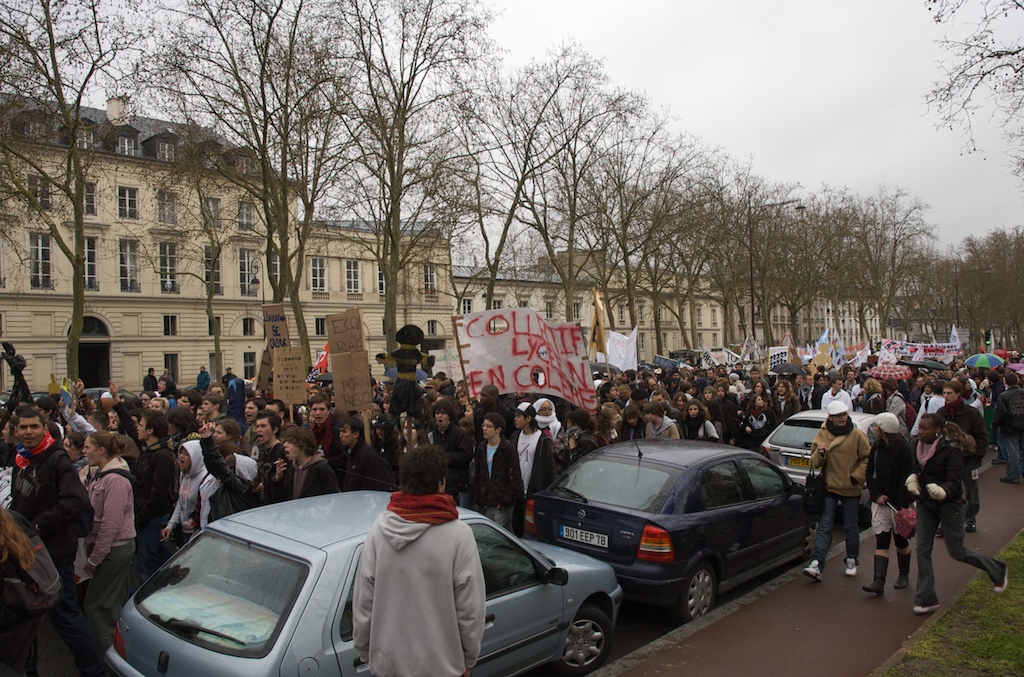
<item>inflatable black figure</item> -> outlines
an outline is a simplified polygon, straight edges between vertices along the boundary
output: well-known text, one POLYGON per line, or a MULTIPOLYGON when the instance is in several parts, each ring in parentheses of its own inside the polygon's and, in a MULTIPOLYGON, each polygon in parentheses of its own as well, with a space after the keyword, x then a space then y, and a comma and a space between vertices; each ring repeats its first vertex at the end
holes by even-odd
POLYGON ((0 355, 8 364, 13 378, 13 383, 10 397, 7 403, 7 408, 13 412, 20 403, 32 403, 31 392, 25 379, 23 373, 27 365, 27 360, 22 356, 17 355, 13 344, 6 342, 2 342, 3 351, 0 355))
POLYGON ((434 357, 421 352, 417 347, 424 341, 424 332, 416 325, 405 325, 395 335, 400 347, 392 352, 375 355, 378 363, 393 363, 397 369, 397 377, 390 401, 390 417, 397 421, 401 413, 407 413, 409 417, 418 422, 422 419, 422 392, 417 383, 416 374, 418 367, 428 371, 433 367, 435 361, 434 357))

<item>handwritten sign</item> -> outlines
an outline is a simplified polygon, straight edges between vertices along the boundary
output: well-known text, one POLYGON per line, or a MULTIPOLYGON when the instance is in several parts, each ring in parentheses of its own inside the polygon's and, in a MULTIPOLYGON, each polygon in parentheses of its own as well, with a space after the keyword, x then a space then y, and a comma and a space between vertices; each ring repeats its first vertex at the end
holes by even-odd
POLYGON ((465 382, 470 396, 477 397, 484 385, 495 385, 501 393, 518 392, 537 392, 561 397, 579 406, 596 411, 597 399, 587 355, 587 344, 579 324, 547 322, 539 312, 529 308, 503 308, 453 317, 453 323, 466 377, 465 382))
POLYGON ((273 352, 273 368, 275 377, 274 392, 275 397, 290 405, 304 403, 306 396, 305 380, 306 372, 306 359, 301 346, 277 348, 273 352))
POLYGON ((361 410, 373 403, 370 385, 369 353, 366 349, 362 310, 355 308, 342 313, 333 314, 326 317, 328 337, 327 348, 330 358, 336 409, 340 412, 361 410))
POLYGON ((268 341, 268 348, 272 350, 278 348, 288 347, 290 344, 290 338, 287 320, 285 313, 283 304, 267 304, 262 306, 264 318, 264 326, 268 341))

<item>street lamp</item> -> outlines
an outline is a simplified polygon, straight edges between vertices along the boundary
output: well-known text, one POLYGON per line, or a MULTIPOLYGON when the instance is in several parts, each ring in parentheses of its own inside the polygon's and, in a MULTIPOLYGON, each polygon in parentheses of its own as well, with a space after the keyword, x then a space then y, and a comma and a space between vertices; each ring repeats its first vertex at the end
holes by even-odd
MULTIPOLYGON (((252 296, 256 296, 261 287, 259 276, 261 269, 258 259, 253 258, 249 260, 247 268, 248 284, 252 296)), ((265 304, 265 289, 260 301, 265 304)))
MULTIPOLYGON (((754 269, 753 247, 754 235, 754 221, 752 217, 752 208, 751 199, 748 195, 747 203, 748 231, 748 248, 749 270, 750 294, 750 304, 751 334, 756 342, 756 323, 754 269)), ((763 209, 769 209, 788 205, 801 202, 801 199, 790 199, 784 201, 763 205, 763 209)), ((807 208, 803 204, 799 204, 795 209, 801 211, 807 208)))

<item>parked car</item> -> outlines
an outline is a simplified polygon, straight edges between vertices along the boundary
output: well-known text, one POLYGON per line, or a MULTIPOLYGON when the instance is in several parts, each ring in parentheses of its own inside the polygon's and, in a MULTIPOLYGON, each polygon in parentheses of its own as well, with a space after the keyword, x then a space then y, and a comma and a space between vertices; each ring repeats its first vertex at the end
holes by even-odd
MULTIPOLYGON (((352 598, 359 554, 370 527, 389 502, 389 494, 380 492, 348 492, 277 504, 237 513, 213 522, 155 573, 123 608, 106 660, 113 675, 251 677, 312 674, 339 677, 369 674, 353 645, 352 598)), ((564 675, 584 675, 602 666, 610 653, 622 591, 610 566, 572 551, 543 544, 526 544, 476 512, 459 511, 476 536, 487 589, 487 622, 480 659, 473 671, 474 677, 516 675, 549 661, 564 675)))
POLYGON ((704 615, 712 608, 717 595, 779 565, 803 557, 810 523, 802 511, 802 486, 794 483, 774 465, 754 452, 711 443, 645 439, 602 448, 587 454, 558 478, 553 485, 526 503, 526 528, 542 542, 567 547, 611 563, 627 598, 670 608, 675 622, 685 622, 704 615))
MULTIPOLYGON (((89 387, 85 389, 85 392, 93 401, 98 402, 103 392, 108 392, 108 388, 100 387, 89 387)), ((121 396, 125 398, 139 397, 140 396, 136 393, 119 387, 118 391, 121 396)))

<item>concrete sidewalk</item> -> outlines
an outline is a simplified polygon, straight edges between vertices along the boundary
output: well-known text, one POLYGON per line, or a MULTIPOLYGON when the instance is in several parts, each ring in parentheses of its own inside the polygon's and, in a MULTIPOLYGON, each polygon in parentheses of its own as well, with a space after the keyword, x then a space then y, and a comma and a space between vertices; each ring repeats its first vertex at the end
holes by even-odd
MULTIPOLYGON (((931 617, 912 613, 917 561, 912 562, 910 587, 897 591, 891 587, 896 575, 895 556, 891 562, 884 597, 864 593, 861 587, 872 581, 874 538, 869 529, 862 541, 858 577, 844 576, 845 548, 839 543, 828 563, 820 584, 800 574, 805 562, 758 591, 715 611, 694 623, 684 625, 655 642, 594 673, 595 677, 632 677, 676 675, 691 670, 703 675, 734 675, 745 674, 798 676, 837 675, 864 676, 872 673, 894 655, 931 617)), ((981 503, 977 532, 966 536, 965 546, 993 556, 1024 528, 1024 486, 1000 483, 997 479, 1005 473, 1005 466, 995 466, 984 471, 979 478, 981 503)), ((941 538, 937 537, 933 555, 940 603, 948 610, 971 578, 984 572, 950 558, 941 538)), ((1024 585, 1024 572, 1010 571, 1010 585, 1024 585)))

